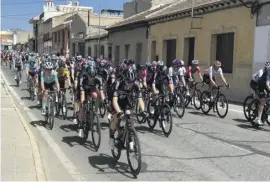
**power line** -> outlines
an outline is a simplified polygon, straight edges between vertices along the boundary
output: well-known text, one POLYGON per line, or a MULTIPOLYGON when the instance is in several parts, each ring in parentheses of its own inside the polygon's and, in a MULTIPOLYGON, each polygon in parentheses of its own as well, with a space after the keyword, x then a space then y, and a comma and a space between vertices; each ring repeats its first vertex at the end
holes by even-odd
MULTIPOLYGON (((25 5, 30 4, 38 4, 46 2, 44 1, 33 1, 31 2, 21 2, 15 3, 17 2, 9 3, 0 4, 3 6, 11 6, 18 5, 22 5, 27 4, 25 5)), ((66 2, 66 0, 56 0, 56 2, 66 2)))

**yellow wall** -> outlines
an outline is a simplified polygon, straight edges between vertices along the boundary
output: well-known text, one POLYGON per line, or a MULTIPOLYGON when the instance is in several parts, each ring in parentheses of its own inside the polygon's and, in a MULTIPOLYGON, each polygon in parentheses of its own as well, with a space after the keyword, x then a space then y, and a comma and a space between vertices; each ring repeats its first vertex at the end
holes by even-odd
POLYGON ((184 18, 166 22, 153 25, 150 28, 150 39, 149 43, 154 40, 156 41, 156 53, 160 59, 166 59, 166 56, 163 44, 164 40, 173 38, 177 39, 177 50, 176 54, 177 58, 183 59, 184 41, 184 37, 195 37, 195 53, 194 57, 200 61, 201 68, 206 68, 215 60, 211 55, 211 40, 212 34, 232 32, 235 33, 234 47, 233 74, 225 74, 226 79, 233 87, 225 94, 228 95, 230 100, 235 100, 242 101, 246 95, 250 93, 249 84, 251 77, 254 44, 255 22, 255 18, 250 17, 250 9, 243 7, 237 7, 239 8, 234 8, 222 10, 206 14, 204 14, 202 19, 196 20, 195 24, 203 29, 196 30, 190 30, 191 24, 191 18, 184 18))

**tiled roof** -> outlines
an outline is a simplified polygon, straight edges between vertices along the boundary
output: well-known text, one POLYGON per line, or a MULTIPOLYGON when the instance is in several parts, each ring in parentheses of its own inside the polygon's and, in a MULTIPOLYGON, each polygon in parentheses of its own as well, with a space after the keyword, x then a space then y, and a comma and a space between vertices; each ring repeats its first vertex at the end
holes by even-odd
MULTIPOLYGON (((192 4, 193 0, 186 0, 179 2, 175 3, 172 5, 162 10, 157 14, 155 14, 148 16, 147 17, 148 20, 157 18, 173 14, 183 11, 188 10, 192 8, 192 4)), ((194 8, 202 6, 207 5, 213 4, 218 2, 222 2, 224 0, 194 0, 194 8)))
POLYGON ((88 34, 85 38, 85 40, 91 39, 95 39, 99 37, 103 37, 107 35, 108 35, 108 31, 104 30, 105 29, 100 29, 100 33, 99 31, 92 32, 88 34))
POLYGON ((165 4, 167 5, 163 5, 156 7, 154 7, 148 10, 132 16, 122 20, 122 21, 119 22, 114 24, 107 27, 106 29, 110 29, 119 27, 130 24, 143 21, 146 20, 146 16, 147 16, 166 7, 170 5, 171 4, 165 4))

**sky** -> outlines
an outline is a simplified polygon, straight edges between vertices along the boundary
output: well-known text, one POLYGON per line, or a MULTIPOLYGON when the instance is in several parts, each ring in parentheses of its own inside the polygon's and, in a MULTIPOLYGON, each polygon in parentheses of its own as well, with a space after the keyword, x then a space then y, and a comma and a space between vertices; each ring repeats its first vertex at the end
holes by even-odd
MULTIPOLYGON (((45 4, 45 0, 2 0, 1 3, 1 10, 2 8, 1 15, 1 30, 5 30, 13 28, 13 29, 17 29, 18 28, 27 31, 32 31, 32 25, 28 23, 29 20, 34 17, 39 15, 42 11, 43 4, 45 4)), ((130 1, 128 0, 80 0, 80 5, 83 6, 93 7, 97 13, 100 5, 100 9, 113 9, 122 10, 123 8, 123 3, 130 1)), ((53 0, 56 5, 62 4, 66 4, 68 0, 53 0)))

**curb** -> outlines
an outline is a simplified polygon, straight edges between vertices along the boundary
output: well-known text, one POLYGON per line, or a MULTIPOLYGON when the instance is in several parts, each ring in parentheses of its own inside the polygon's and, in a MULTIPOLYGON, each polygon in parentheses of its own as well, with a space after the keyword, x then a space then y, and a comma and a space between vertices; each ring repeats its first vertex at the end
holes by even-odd
POLYGON ((47 181, 46 176, 44 170, 44 168, 41 157, 37 142, 33 133, 29 127, 26 121, 23 117, 20 111, 17 107, 14 100, 11 95, 10 93, 11 93, 9 89, 6 87, 10 87, 5 83, 9 83, 8 82, 2 72, 1 75, 1 79, 4 84, 3 83, 3 87, 8 94, 9 92, 8 96, 12 104, 12 105, 16 112, 27 134, 29 138, 32 150, 34 162, 36 173, 37 181, 47 181))

